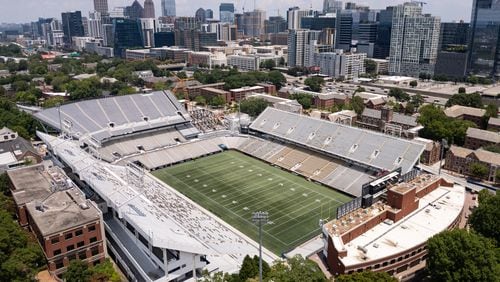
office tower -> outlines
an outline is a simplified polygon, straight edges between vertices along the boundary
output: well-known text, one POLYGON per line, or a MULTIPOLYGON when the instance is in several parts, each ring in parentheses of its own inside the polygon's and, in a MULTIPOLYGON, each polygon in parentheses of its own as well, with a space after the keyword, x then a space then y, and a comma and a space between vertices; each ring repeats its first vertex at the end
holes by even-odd
POLYGON ((496 77, 500 76, 500 0, 474 0, 472 9, 468 65, 468 73, 496 77))
POLYGON ((175 32, 171 31, 166 31, 168 32, 155 32, 154 35, 155 47, 162 47, 166 46, 167 47, 174 46, 175 44, 175 32))
POLYGON ((342 10, 337 13, 337 21, 336 25, 337 29, 336 36, 336 49, 342 49, 349 52, 353 43, 359 41, 359 29, 360 23, 377 22, 377 11, 370 11, 368 7, 359 7, 355 5, 345 5, 351 9, 342 10))
POLYGON ((435 75, 446 77, 446 79, 462 79, 466 76, 467 68, 469 25, 470 24, 462 22, 455 22, 451 23, 441 23, 440 41, 437 61, 435 69, 435 75))
POLYGON ((46 41, 46 45, 55 47, 64 45, 64 33, 62 27, 62 25, 60 21, 54 18, 46 18, 48 19, 39 18, 38 22, 32 23, 32 29, 33 39, 42 39, 46 41))
POLYGON ((279 16, 272 16, 267 20, 265 22, 265 32, 266 34, 283 32, 287 30, 287 22, 283 17, 279 16))
POLYGON ((235 11, 233 3, 221 3, 219 7, 219 17, 221 22, 226 23, 234 23, 234 11, 235 11))
POLYGON ((140 26, 139 21, 131 19, 114 19, 113 24, 113 32, 114 40, 113 44, 115 56, 120 57, 125 57, 125 53, 126 49, 135 48, 143 48, 143 40, 140 26))
POLYGON ((197 21, 195 17, 177 17, 174 22, 174 29, 177 30, 199 29, 199 21, 197 21))
POLYGON ((70 45, 71 45, 72 41, 72 37, 77 36, 84 36, 84 28, 82 20, 81 11, 76 11, 74 12, 70 12, 62 13, 62 25, 64 36, 64 43, 70 45))
POLYGON ((113 26, 112 22, 111 24, 104 24, 102 25, 103 37, 103 45, 107 47, 109 47, 113 46, 114 42, 113 26))
POLYGON ((336 13, 341 10, 342 10, 342 1, 330 0, 324 0, 323 3, 323 13, 336 13))
POLYGON ((327 14, 329 15, 314 16, 310 16, 302 17, 301 20, 300 26, 302 29, 319 30, 330 28, 334 29, 336 27, 336 23, 337 19, 335 14, 327 14))
POLYGON ((306 46, 310 44, 311 41, 319 39, 320 33, 319 31, 313 31, 302 29, 295 30, 288 30, 288 65, 291 67, 301 66, 305 66, 305 60, 307 52, 306 51, 306 46))
POLYGON ((358 39, 356 47, 358 53, 366 53, 368 58, 373 58, 376 41, 377 39, 378 23, 374 22, 364 22, 359 24, 358 35, 358 39))
POLYGON ((162 12, 162 16, 167 17, 175 17, 176 15, 176 5, 175 0, 161 0, 162 12))
POLYGON ((155 9, 154 5, 153 0, 145 0, 144 5, 143 13, 142 14, 142 18, 155 18, 155 9))
POLYGON ((382 59, 386 59, 389 57, 390 51, 391 35, 392 29, 393 7, 391 6, 379 12, 378 20, 377 35, 376 41, 374 49, 374 58, 382 59))
POLYGON ((287 17, 288 27, 289 30, 300 29, 301 19, 304 17, 313 15, 312 14, 312 10, 302 10, 301 11, 299 7, 293 7, 288 9, 287 13, 287 17))
POLYGON ((437 54, 439 42, 440 24, 440 18, 422 14, 422 8, 419 3, 409 2, 394 7, 391 40, 389 72, 391 74, 417 76, 421 73, 434 74, 434 69, 437 58, 437 54))
POLYGON ((89 36, 88 23, 88 18, 86 17, 82 17, 82 23, 84 30, 84 36, 87 37, 89 36))
POLYGON ((108 14, 108 1, 106 0, 94 0, 94 11, 98 12, 101 14, 108 14))
POLYGON ((159 28, 157 20, 153 18, 143 18, 138 20, 140 24, 141 29, 141 33, 143 41, 143 46, 146 47, 153 47, 155 46, 154 37, 154 33, 159 31, 159 28))
POLYGON ((213 10, 209 9, 205 10, 205 17, 206 21, 208 19, 213 19, 214 17, 214 15, 213 10))
POLYGON ((99 38, 103 37, 102 23, 101 19, 101 15, 99 12, 95 11, 89 13, 88 24, 88 36, 92 37, 99 38))
POLYGON ((440 43, 439 50, 446 50, 450 48, 457 46, 464 46, 468 45, 469 33, 469 27, 470 27, 469 23, 464 23, 462 20, 461 22, 441 23, 440 36, 440 43))
POLYGON ((340 78, 348 80, 355 79, 359 78, 359 76, 365 73, 365 67, 364 63, 366 58, 366 54, 362 53, 357 53, 343 52, 343 50, 338 50, 335 52, 331 52, 315 53, 314 57, 315 65, 319 67, 321 74, 336 78, 340 78))
POLYGON ((205 23, 206 21, 206 17, 205 10, 203 8, 199 8, 195 13, 195 17, 196 21, 200 22, 201 23, 205 23))
POLYGON ((135 0, 132 5, 125 8, 125 16, 131 19, 135 20, 141 18, 143 15, 143 10, 144 10, 140 3, 136 0, 135 0))
POLYGON ((256 10, 249 12, 245 12, 242 16, 242 25, 243 31, 246 36, 256 37, 262 35, 260 34, 264 34, 264 24, 266 17, 266 12, 262 10, 256 10))

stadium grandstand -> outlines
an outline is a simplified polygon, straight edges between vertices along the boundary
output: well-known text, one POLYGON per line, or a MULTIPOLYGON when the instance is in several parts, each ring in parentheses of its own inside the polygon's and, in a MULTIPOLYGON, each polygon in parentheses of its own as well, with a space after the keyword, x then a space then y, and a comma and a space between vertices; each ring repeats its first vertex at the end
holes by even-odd
POLYGON ((33 115, 43 123, 72 138, 77 139, 82 143, 99 149, 107 142, 126 136, 148 132, 174 128, 185 138, 196 137, 199 132, 191 123, 191 118, 172 93, 167 91, 160 91, 147 94, 139 94, 82 101, 63 105, 39 112, 33 115))

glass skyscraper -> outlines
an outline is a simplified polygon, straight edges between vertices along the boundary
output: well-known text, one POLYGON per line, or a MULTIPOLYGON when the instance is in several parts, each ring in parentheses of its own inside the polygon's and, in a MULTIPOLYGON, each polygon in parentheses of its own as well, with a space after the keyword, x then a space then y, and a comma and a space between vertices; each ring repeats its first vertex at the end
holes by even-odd
POLYGON ((470 34, 469 59, 468 64, 468 73, 484 76, 500 77, 500 0, 474 0, 472 10, 470 34))
POLYGON ((131 19, 115 19, 113 22, 114 46, 114 52, 115 56, 125 57, 125 50, 135 48, 143 48, 143 42, 141 29, 139 21, 131 19))
POLYGON ((162 16, 171 17, 175 17, 176 15, 176 4, 175 0, 162 0, 161 2, 162 12, 162 16))
POLYGON ((221 3, 219 7, 219 13, 220 13, 219 17, 221 22, 226 23, 233 23, 234 21, 234 11, 235 11, 233 3, 221 3))

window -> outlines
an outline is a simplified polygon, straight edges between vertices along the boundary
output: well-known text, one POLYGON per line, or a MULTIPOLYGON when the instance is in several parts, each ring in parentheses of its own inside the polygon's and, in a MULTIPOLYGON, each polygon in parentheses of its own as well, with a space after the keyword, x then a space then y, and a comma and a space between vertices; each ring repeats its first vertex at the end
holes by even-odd
POLYGON ((91 252, 92 256, 95 256, 99 254, 99 250, 98 247, 95 247, 91 249, 91 252))
POLYGON ((86 251, 83 251, 79 253, 78 256, 80 260, 83 260, 87 258, 86 251))
POLYGON ((394 264, 396 261, 397 260, 393 259, 390 261, 390 264, 394 264))
POLYGON ((59 241, 59 237, 53 237, 55 238, 51 238, 51 244, 57 244, 59 241))
POLYGON ((69 261, 76 260, 76 255, 74 254, 72 254, 68 256, 67 257, 69 261))
POLYGON ((68 245, 66 248, 68 252, 74 250, 75 246, 74 248, 74 245, 68 245))
POLYGON ((79 236, 83 235, 83 231, 84 230, 80 229, 76 231, 75 232, 75 236, 79 236))
POLYGON ((81 242, 77 242, 77 248, 79 248, 83 246, 84 246, 84 241, 79 241, 81 242))
POLYGON ((93 243, 97 241, 97 237, 91 237, 90 239, 90 243, 93 243))
POLYGON ((56 269, 59 269, 64 267, 64 264, 62 259, 55 262, 56 269))
POLYGON ((53 255, 56 256, 61 254, 61 249, 57 249, 53 251, 53 255))
POLYGON ((65 239, 68 240, 72 238, 73 236, 73 234, 72 233, 69 233, 65 234, 65 239))
POLYGON ((91 232, 96 230, 96 226, 94 225, 88 227, 88 231, 91 232))

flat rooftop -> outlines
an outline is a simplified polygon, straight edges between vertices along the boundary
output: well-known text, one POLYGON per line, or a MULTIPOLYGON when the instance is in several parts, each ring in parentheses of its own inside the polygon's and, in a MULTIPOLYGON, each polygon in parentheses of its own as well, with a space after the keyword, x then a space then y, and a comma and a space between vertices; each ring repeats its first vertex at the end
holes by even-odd
POLYGON ((460 214, 464 204, 465 196, 465 188, 460 186, 455 185, 454 187, 446 187, 442 186, 420 199, 418 209, 403 219, 396 223, 392 224, 381 223, 345 245, 348 252, 346 257, 341 259, 346 266, 354 265, 395 255, 416 246, 424 243, 431 237, 448 228, 460 214), (358 246, 363 247, 367 252, 359 251, 358 246))
MULTIPOLYGON (((46 167, 47 164, 42 163, 37 165, 19 168, 18 169, 8 170, 7 173, 14 187, 12 190, 13 197, 17 205, 23 205, 32 201, 42 199, 51 194, 51 177, 46 167)), ((53 171, 57 174, 57 169, 53 171)))
POLYGON ((100 220, 100 211, 91 202, 86 200, 84 194, 77 188, 71 188, 67 190, 56 192, 50 195, 42 202, 36 200, 26 204, 27 209, 32 218, 43 236, 59 233, 80 226, 100 220))

